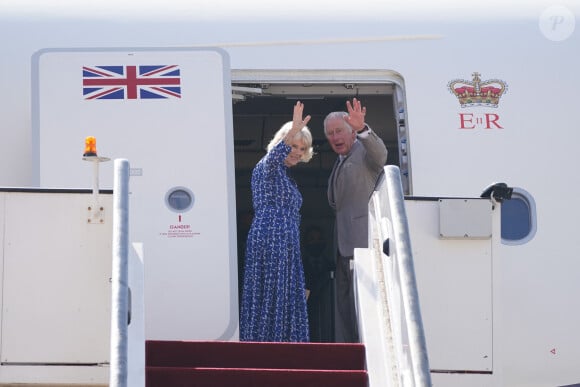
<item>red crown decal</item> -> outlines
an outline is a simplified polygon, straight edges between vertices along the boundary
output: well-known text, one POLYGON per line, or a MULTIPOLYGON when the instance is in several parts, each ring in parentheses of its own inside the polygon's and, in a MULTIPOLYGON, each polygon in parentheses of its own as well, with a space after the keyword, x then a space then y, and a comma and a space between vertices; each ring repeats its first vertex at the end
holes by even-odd
POLYGON ((507 90, 507 85, 503 80, 495 79, 481 81, 479 72, 472 73, 473 79, 474 80, 470 81, 458 79, 450 81, 448 85, 449 90, 458 98, 461 107, 476 106, 482 106, 497 107, 501 97, 507 90))

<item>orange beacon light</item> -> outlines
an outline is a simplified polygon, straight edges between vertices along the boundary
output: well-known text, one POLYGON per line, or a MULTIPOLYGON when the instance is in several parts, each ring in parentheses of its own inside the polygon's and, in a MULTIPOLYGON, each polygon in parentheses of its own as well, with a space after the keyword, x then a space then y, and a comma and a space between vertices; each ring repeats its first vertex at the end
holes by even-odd
POLYGON ((83 157, 97 156, 96 143, 96 138, 92 136, 88 136, 85 140, 85 147, 83 157))

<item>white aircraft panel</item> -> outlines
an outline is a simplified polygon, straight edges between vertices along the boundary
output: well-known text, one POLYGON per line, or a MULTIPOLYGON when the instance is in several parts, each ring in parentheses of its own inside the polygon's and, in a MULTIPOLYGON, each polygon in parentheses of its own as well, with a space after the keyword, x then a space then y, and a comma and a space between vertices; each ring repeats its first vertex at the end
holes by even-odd
POLYGON ((432 370, 453 371, 492 371, 493 362, 492 329, 492 239, 471 239, 463 240, 443 239, 439 238, 439 201, 406 200, 405 204, 412 244, 413 255, 419 295, 421 302, 421 312, 429 356, 429 365, 432 370))
MULTIPOLYGON (((230 83, 228 58, 222 50, 206 49, 111 49, 107 50, 43 50, 34 56, 35 88, 33 106, 34 138, 38 156, 37 173, 39 185, 45 187, 92 187, 92 164, 81 160, 85 137, 96 136, 98 156, 128 159, 131 167, 130 191, 130 242, 143 244, 145 333, 147 339, 235 339, 238 318, 237 303, 237 271, 235 237, 233 150, 230 83), (175 190, 179 190, 178 204, 189 196, 191 203, 175 210, 170 207, 167 198, 175 190)), ((113 179, 112 161, 99 164, 101 188, 111 188, 113 179)))
POLYGON ((88 208, 92 199, 91 194, 6 192, 1 195, 6 204, 5 212, 0 222, 6 225, 3 246, 3 290, 1 360, 4 364, 97 364, 108 363, 110 343, 109 336, 110 326, 112 223, 112 198, 110 194, 100 196, 100 202, 104 209, 102 223, 92 224, 87 222, 88 208))

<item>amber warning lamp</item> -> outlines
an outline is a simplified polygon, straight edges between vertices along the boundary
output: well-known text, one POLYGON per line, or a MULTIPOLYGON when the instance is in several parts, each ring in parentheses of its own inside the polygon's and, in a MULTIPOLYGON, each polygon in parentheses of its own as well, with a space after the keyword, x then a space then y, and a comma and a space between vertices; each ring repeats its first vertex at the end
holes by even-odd
POLYGON ((83 155, 83 157, 97 156, 96 143, 96 138, 92 136, 88 136, 85 140, 85 147, 83 155))
POLYGON ((109 161, 110 159, 106 157, 98 157, 97 153, 96 144, 96 138, 93 136, 89 136, 85 138, 85 144, 83 156, 83 160, 97 162, 109 161))
POLYGON ((93 224, 102 224, 104 221, 103 208, 99 203, 98 195, 99 193, 99 166, 100 162, 109 161, 110 159, 106 157, 101 157, 97 156, 96 143, 96 138, 93 136, 89 136, 85 138, 85 144, 83 156, 83 160, 92 162, 93 166, 92 203, 88 205, 88 209, 89 213, 87 222, 93 224))

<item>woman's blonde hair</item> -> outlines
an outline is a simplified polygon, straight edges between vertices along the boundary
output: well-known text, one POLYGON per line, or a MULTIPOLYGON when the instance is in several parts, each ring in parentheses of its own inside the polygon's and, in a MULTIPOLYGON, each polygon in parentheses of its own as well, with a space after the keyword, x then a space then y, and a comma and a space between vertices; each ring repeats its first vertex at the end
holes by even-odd
MULTIPOLYGON (((312 144, 312 136, 309 128, 306 126, 294 136, 293 140, 302 140, 306 148, 306 150, 301 159, 302 162, 306 162, 310 161, 314 154, 312 144)), ((268 152, 281 141, 286 137, 287 133, 291 130, 293 123, 292 121, 287 122, 277 131, 267 147, 268 152)))

